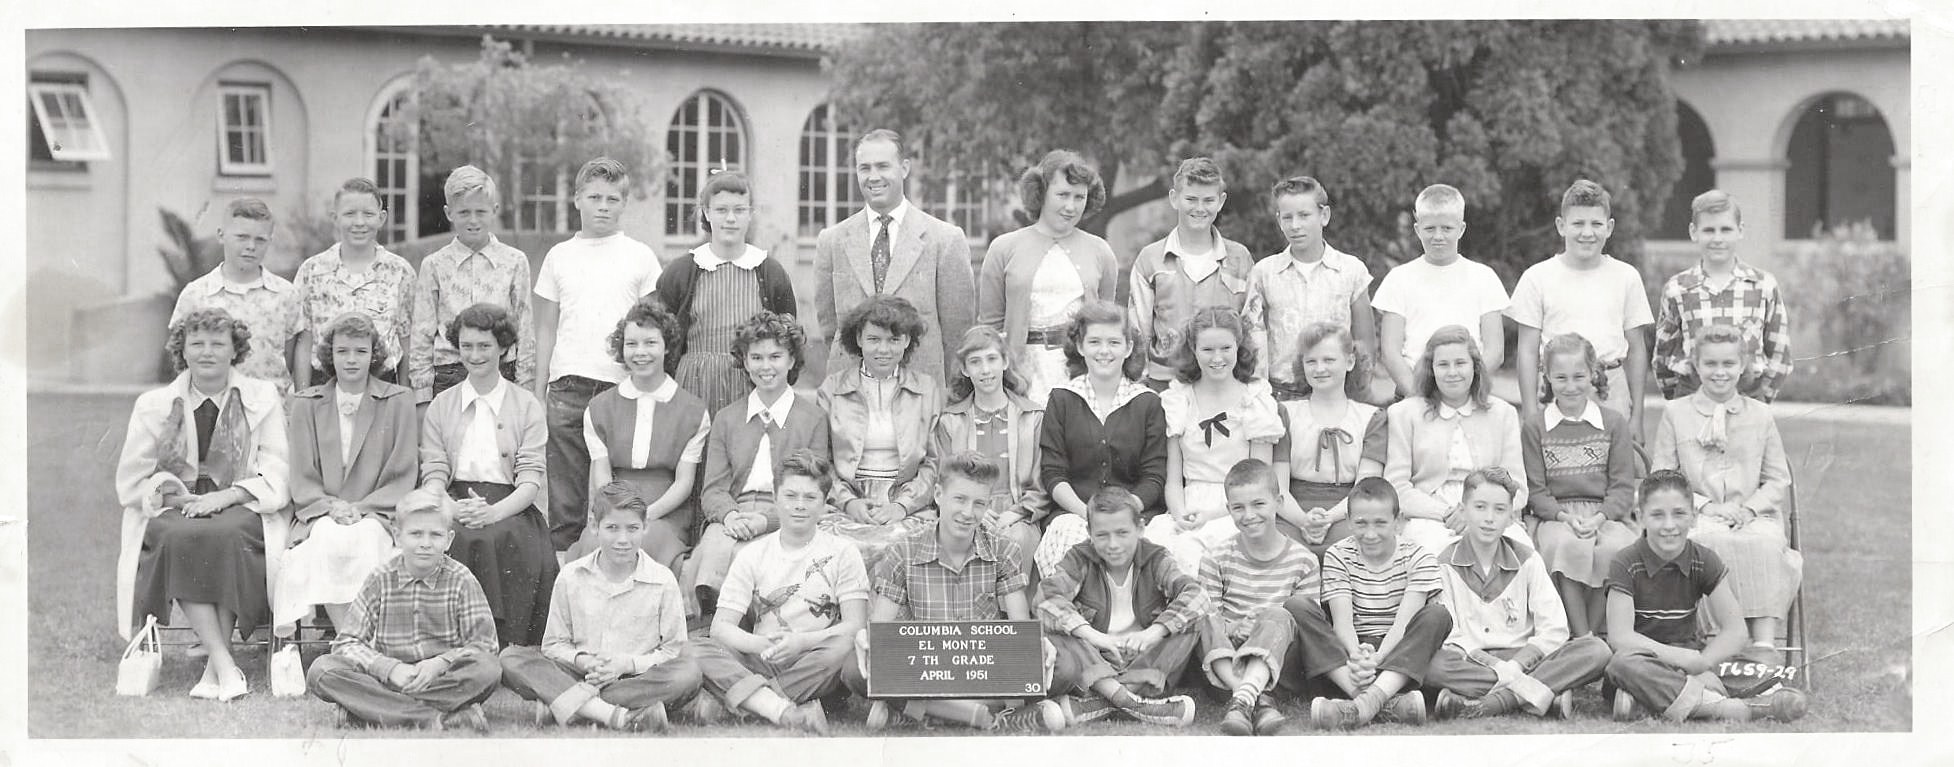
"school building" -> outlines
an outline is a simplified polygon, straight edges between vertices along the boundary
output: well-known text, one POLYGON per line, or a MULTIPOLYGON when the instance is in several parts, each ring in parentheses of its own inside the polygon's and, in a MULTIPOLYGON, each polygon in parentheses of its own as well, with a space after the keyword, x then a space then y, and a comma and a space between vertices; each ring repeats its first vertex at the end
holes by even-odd
MULTIPOLYGON (((756 184, 756 243, 782 257, 811 301, 814 234, 861 206, 848 161, 852 133, 829 120, 822 56, 863 29, 845 24, 684 24, 196 29, 45 29, 26 31, 29 154, 27 176, 28 366, 33 382, 149 382, 174 288, 158 249, 173 247, 158 213, 171 210, 208 237, 231 197, 264 197, 281 220, 268 265, 288 274, 300 259, 295 228, 320 225, 332 188, 350 176, 370 176, 382 187, 393 215, 383 242, 407 248, 445 233, 440 187, 448 169, 421 166, 414 141, 395 128, 411 98, 413 70, 424 55, 449 63, 474 59, 484 34, 512 42, 541 63, 568 57, 638 97, 638 112, 668 156, 666 177, 627 215, 625 229, 670 259, 699 243, 688 202, 713 168, 748 171, 756 184)), ((1747 253, 1766 254, 1780 241, 1809 237, 1814 224, 1869 220, 1883 238, 1907 242, 1910 175, 1910 42, 1906 21, 1710 21, 1705 55, 1673 69, 1686 167, 1661 232, 1683 241, 1689 197, 1715 184, 1740 196, 1750 226, 1747 253)), ((969 231, 976 249, 1009 227, 1009 180, 959 178, 920 159, 910 199, 969 231)), ((567 181, 561 176, 501 180, 511 229, 556 235, 573 227, 567 181)), ((1127 258, 1162 229, 1164 203, 1124 215, 1110 233, 1117 251, 1127 258)), ((1656 241, 1649 252, 1683 252, 1675 241, 1656 241)))

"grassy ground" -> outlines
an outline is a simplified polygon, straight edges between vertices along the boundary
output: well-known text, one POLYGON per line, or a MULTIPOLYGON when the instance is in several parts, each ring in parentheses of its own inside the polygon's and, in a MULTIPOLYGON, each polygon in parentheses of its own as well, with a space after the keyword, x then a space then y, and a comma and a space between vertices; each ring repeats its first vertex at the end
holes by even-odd
MULTIPOLYGON (((39 738, 108 737, 361 737, 396 733, 337 730, 331 706, 312 698, 276 699, 265 688, 263 651, 244 650, 240 658, 254 687, 253 695, 226 706, 185 697, 200 667, 177 652, 166 655, 159 693, 148 698, 122 698, 111 694, 120 643, 112 630, 113 569, 120 512, 113 501, 112 478, 132 396, 36 394, 29 397, 30 557, 30 735, 39 738)), ((1812 419, 1788 419, 1780 424, 1798 481, 1806 569, 1805 602, 1816 685, 1809 717, 1794 725, 1750 724, 1739 729, 1752 732, 1909 731, 1910 706, 1903 680, 1910 663, 1910 428, 1812 419)), ((1514 719, 1438 723, 1419 729, 1384 724, 1365 731, 1380 734, 1469 734, 1727 732, 1723 724, 1615 723, 1592 689, 1577 698, 1574 722, 1514 719)), ((541 731, 529 724, 513 695, 503 691, 486 707, 499 736, 603 736, 587 728, 541 731)), ((1071 731, 1083 735, 1214 734, 1220 707, 1196 692, 1203 705, 1196 725, 1183 731, 1129 723, 1100 723, 1071 731)), ((673 735, 699 737, 764 737, 778 733, 765 725, 730 725, 711 728, 677 726, 673 735)), ((838 735, 871 736, 860 724, 866 706, 857 700, 848 711, 830 712, 838 735)), ((1306 707, 1288 706, 1292 732, 1305 732, 1306 707)), ((967 734, 956 729, 908 729, 886 734, 967 734)))

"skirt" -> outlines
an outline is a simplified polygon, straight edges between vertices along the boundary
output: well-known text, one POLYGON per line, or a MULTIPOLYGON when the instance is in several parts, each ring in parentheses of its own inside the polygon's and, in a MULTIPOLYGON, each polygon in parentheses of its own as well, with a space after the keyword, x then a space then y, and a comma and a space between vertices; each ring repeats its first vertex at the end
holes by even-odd
POLYGON ((752 389, 751 381, 744 370, 738 368, 730 351, 689 350, 680 358, 674 377, 680 387, 704 400, 709 414, 715 414, 728 405, 746 396, 752 389))
MULTIPOLYGON (((1194 530, 1182 530, 1171 514, 1160 514, 1146 524, 1143 538, 1167 548, 1186 575, 1197 576, 1202 562, 1208 551, 1224 545, 1239 532, 1230 516, 1222 516, 1210 519, 1194 530)), ((1183 504, 1206 515, 1214 510, 1225 510, 1226 498, 1222 483, 1193 481, 1183 485, 1183 504)))
POLYGON ((1045 531, 1032 558, 1041 579, 1047 574, 1055 572, 1068 551, 1076 545, 1089 539, 1088 527, 1083 517, 1067 512, 1055 512, 1047 518, 1045 531))
MULTIPOLYGON (((523 511, 479 530, 458 525, 448 554, 468 568, 478 580, 492 611, 501 645, 539 646, 547 623, 550 598, 559 567, 550 538, 548 522, 534 505, 523 511)), ((450 497, 460 500, 471 490, 493 504, 513 493, 514 487, 497 483, 459 481, 448 486, 450 497)))
MULTIPOLYGON (((1628 524, 1611 520, 1604 520, 1593 536, 1586 538, 1577 537, 1566 522, 1554 520, 1539 523, 1535 536, 1542 559, 1549 572, 1592 588, 1603 586, 1615 554, 1636 541, 1640 534, 1628 524)), ((1600 504, 1594 501, 1572 500, 1562 502, 1563 515, 1598 515, 1600 504)))
POLYGON ((296 625, 318 605, 351 603, 357 597, 368 576, 378 567, 396 555, 396 548, 390 533, 379 520, 369 517, 351 525, 343 525, 326 518, 315 520, 306 539, 286 553, 274 593, 273 616, 274 634, 289 638, 295 631, 296 625))
POLYGON ((188 518, 173 508, 150 520, 144 532, 135 584, 136 616, 154 615, 162 625, 169 624, 172 602, 211 604, 236 616, 236 626, 246 637, 270 618, 270 610, 266 577, 264 524, 259 514, 240 504, 201 518, 188 518))
MULTIPOLYGON (((707 525, 697 539, 697 543, 676 572, 681 588, 688 617, 697 617, 712 610, 716 596, 730 571, 730 567, 739 551, 759 537, 740 541, 727 533, 723 522, 712 522, 707 525)), ((777 519, 772 494, 764 491, 746 491, 735 499, 737 512, 757 511, 777 519)))
POLYGON ((1067 375, 1065 354, 1062 348, 1031 346, 1024 350, 1024 367, 1021 373, 1025 379, 1027 390, 1027 397, 1041 404, 1046 402, 1052 389, 1066 384, 1072 378, 1067 375))
POLYGON ((1775 518, 1759 517, 1736 529, 1729 529, 1709 518, 1699 518, 1697 526, 1691 533, 1692 539, 1715 552, 1727 567, 1726 582, 1730 584, 1746 618, 1784 618, 1802 580, 1802 554, 1789 548, 1782 528, 1775 518))
MULTIPOLYGON (((1354 484, 1323 483, 1291 478, 1289 482, 1290 493, 1301 509, 1306 512, 1314 508, 1330 509, 1345 501, 1354 484)), ((1301 529, 1281 519, 1277 519, 1277 530, 1308 548, 1320 561, 1325 551, 1332 545, 1350 535, 1351 529, 1346 513, 1345 518, 1332 523, 1321 541, 1310 541, 1301 529)))

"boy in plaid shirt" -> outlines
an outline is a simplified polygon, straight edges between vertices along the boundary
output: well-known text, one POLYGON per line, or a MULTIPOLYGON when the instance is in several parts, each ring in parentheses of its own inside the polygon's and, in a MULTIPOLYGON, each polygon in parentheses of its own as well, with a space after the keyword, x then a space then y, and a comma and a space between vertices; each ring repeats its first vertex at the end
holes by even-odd
POLYGON ((454 536, 445 500, 430 491, 415 490, 403 497, 396 511, 398 556, 371 573, 353 604, 347 621, 333 642, 331 654, 315 661, 308 673, 308 686, 320 699, 340 705, 341 713, 357 721, 380 725, 488 731, 480 704, 494 692, 503 673, 496 654, 498 643, 491 611, 477 579, 460 563, 445 554, 454 536))
POLYGON ((1769 404, 1793 369, 1788 314, 1774 276, 1740 260, 1736 252, 1744 234, 1740 209, 1728 193, 1712 189, 1694 198, 1689 234, 1702 252, 1699 264, 1669 278, 1663 286, 1656 330, 1653 367, 1664 398, 1672 401, 1695 392, 1700 382, 1692 367, 1693 337, 1698 330, 1712 324, 1727 324, 1741 329, 1748 362, 1738 393, 1769 404))
POLYGON ((1274 735, 1286 720, 1267 695, 1282 677, 1282 668, 1300 661, 1296 622, 1284 606, 1293 596, 1314 599, 1319 589, 1319 562, 1307 548, 1279 532, 1274 523, 1281 496, 1270 465, 1254 457, 1236 463, 1223 480, 1228 510, 1238 532, 1228 543, 1210 551, 1200 564, 1200 585, 1215 604, 1201 628, 1202 665, 1212 685, 1232 692, 1220 728, 1228 735, 1274 735))

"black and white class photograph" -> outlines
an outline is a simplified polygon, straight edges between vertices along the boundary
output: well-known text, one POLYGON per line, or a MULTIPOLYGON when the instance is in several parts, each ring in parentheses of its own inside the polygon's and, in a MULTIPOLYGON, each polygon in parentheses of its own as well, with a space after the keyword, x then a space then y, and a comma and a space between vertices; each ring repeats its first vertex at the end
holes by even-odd
MULTIPOLYGON (((324 25, 28 26, 24 31, 24 262, 25 509, 25 735, 28 739, 519 739, 546 755, 548 739, 952 738, 936 748, 974 753, 1000 738, 1061 739, 1068 754, 1103 736, 1316 739, 1466 745, 1440 736, 1645 736, 1649 745, 1802 733, 1908 734, 1946 719, 1914 704, 1916 566, 1913 497, 1914 104, 1917 18, 1862 4, 1863 18, 876 21, 700 22, 324 25)), ((1639 763, 1711 763, 1708 744, 1639 763)))

